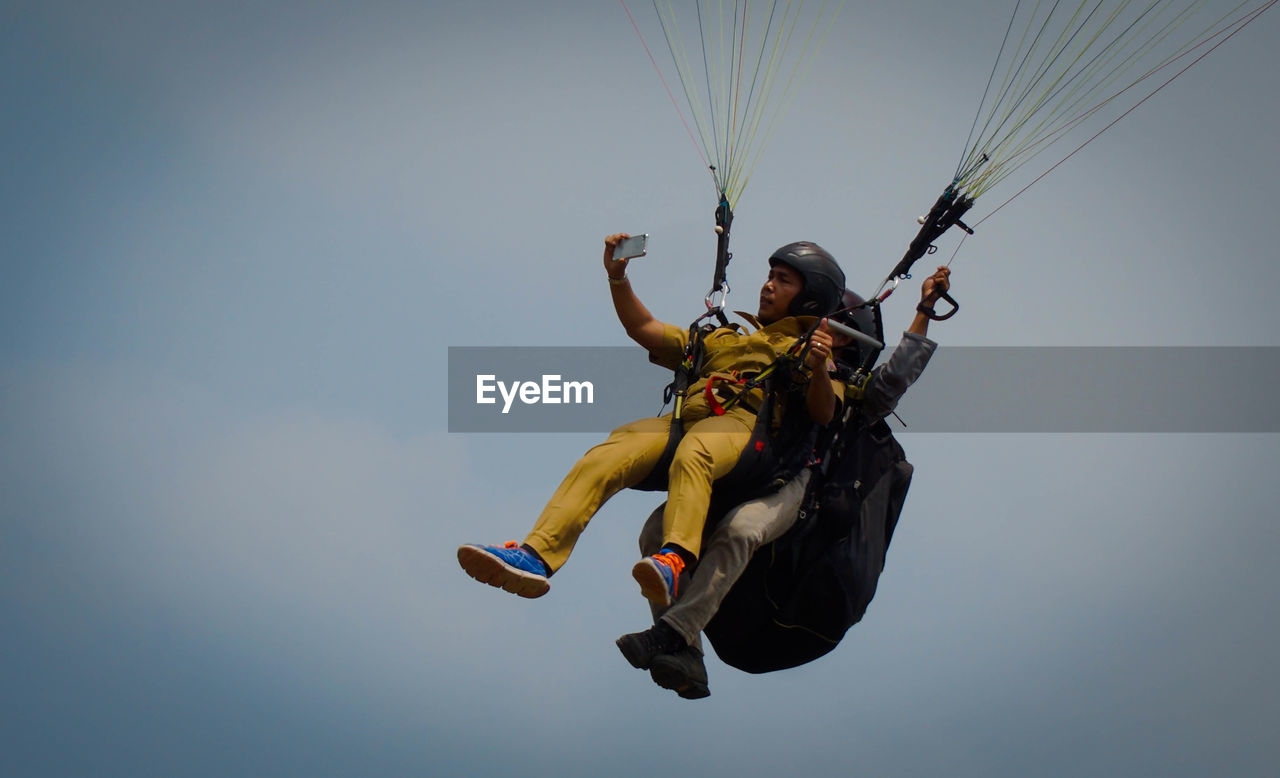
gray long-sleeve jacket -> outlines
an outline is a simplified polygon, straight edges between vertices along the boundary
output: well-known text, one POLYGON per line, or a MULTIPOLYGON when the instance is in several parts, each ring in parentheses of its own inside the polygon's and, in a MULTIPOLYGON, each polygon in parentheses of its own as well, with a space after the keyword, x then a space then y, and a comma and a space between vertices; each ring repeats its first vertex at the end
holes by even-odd
POLYGON ((905 392, 920 376, 937 346, 935 342, 924 336, 905 331, 901 340, 887 361, 874 369, 863 391, 862 402, 862 412, 865 417, 873 419, 883 418, 892 412, 905 392))

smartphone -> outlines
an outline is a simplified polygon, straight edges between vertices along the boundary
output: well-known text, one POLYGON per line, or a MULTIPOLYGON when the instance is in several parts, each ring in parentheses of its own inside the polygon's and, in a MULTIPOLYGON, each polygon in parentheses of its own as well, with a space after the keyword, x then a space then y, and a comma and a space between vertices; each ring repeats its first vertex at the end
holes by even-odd
POLYGON ((644 256, 647 252, 647 244, 648 234, 642 234, 640 235, 635 235, 623 240, 614 248, 613 255, 613 260, 620 260, 644 256))

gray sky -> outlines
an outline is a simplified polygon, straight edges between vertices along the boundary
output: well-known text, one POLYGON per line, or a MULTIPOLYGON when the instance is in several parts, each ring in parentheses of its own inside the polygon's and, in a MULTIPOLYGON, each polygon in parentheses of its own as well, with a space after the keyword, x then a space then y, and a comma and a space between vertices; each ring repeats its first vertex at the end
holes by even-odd
MULTIPOLYGON (((683 323, 697 314, 713 268, 712 186, 619 6, 611 3, 9 3, 0 14, 0 235, 0 726, 4 775, 649 775, 659 762, 693 772, 766 776, 782 769, 884 775, 1268 775, 1277 759, 1276 597, 1275 435, 901 435, 917 474, 875 603, 836 652, 807 667, 757 678, 710 660, 712 698, 682 702, 624 663, 612 640, 646 625, 648 611, 628 573, 653 495, 623 493, 600 512, 546 598, 529 602, 472 582, 456 567, 456 545, 520 538, 566 469, 599 435, 448 435, 445 408, 447 346, 624 345, 598 264, 602 236, 617 230, 652 233, 649 256, 632 264, 635 289, 659 318, 683 323)), ((1280 268, 1273 243, 1278 16, 1269 13, 982 227, 957 256, 952 283, 963 312, 931 332, 946 345, 1275 345, 1280 268)), ((905 2, 845 10, 736 210, 732 303, 750 308, 770 250, 794 239, 815 239, 839 256, 855 288, 873 287, 896 260, 954 168, 1009 5, 905 2)), ((908 322, 913 291, 887 304, 891 330, 908 322)), ((981 217, 1014 190, 1004 187, 974 209, 981 217)), ((1231 383, 1188 366, 1186 380, 1231 383)))

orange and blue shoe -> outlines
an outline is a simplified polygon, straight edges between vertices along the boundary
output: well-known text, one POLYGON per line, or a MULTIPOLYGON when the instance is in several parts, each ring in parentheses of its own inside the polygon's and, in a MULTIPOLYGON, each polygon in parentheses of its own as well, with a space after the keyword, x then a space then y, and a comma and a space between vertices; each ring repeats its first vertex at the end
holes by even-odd
POLYGON ((479 581, 526 598, 538 598, 549 591, 548 570, 541 560, 512 540, 501 546, 469 544, 458 547, 457 554, 459 563, 467 574, 479 581))
POLYGON ((660 607, 670 606, 677 598, 680 575, 686 566, 683 558, 677 553, 668 548, 663 548, 659 553, 642 559, 633 566, 632 576, 639 583, 642 595, 654 605, 660 607))

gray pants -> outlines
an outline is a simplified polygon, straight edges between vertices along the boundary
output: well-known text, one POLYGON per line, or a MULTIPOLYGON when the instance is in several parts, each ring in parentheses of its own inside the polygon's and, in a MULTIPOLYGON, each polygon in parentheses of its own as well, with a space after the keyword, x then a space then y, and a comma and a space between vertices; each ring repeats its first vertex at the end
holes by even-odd
MULTIPOLYGON (((757 549, 781 537, 795 522, 811 473, 807 468, 775 493, 741 504, 729 512, 719 523, 704 544, 700 560, 691 579, 684 583, 676 602, 667 608, 653 607, 653 616, 665 621, 701 653, 701 631, 714 616, 725 596, 740 576, 757 549)), ((663 506, 659 506, 646 521, 639 538, 641 555, 648 556, 657 553, 662 547, 663 506)))

